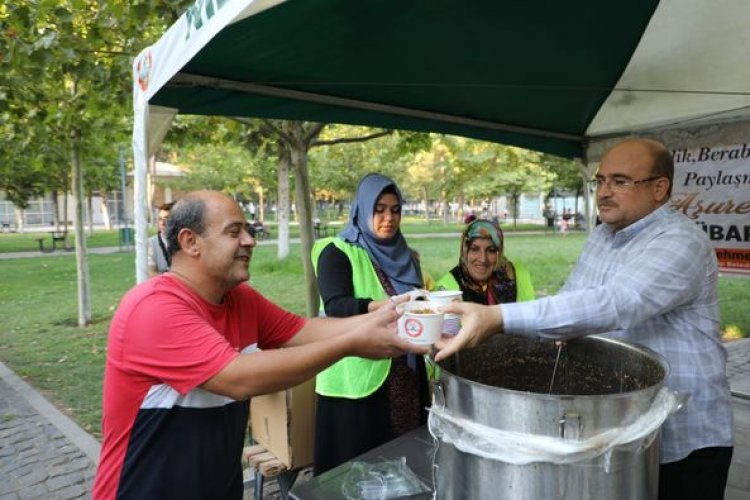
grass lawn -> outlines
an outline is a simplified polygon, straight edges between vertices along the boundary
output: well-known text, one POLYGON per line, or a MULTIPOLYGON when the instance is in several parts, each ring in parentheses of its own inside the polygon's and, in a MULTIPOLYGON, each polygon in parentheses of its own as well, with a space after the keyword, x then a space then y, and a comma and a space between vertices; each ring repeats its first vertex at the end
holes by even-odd
MULTIPOLYGON (((0 359, 18 374, 27 380, 89 432, 99 437, 101 385, 108 323, 121 297, 134 283, 134 256, 132 251, 112 254, 89 256, 92 296, 93 324, 84 328, 77 327, 77 302, 75 260, 71 254, 51 254, 36 258, 0 260, 0 359)), ((507 239, 507 252, 511 259, 523 260, 531 272, 538 295, 553 293, 562 285, 583 245, 585 235, 573 233, 565 237, 511 234, 507 239)), ((304 312, 302 270, 298 245, 291 245, 292 255, 284 261, 275 260, 276 246, 270 245, 256 247, 251 267, 251 279, 254 286, 271 299, 297 313, 304 312)), ((721 276, 719 284, 719 294, 722 311, 722 328, 739 336, 750 336, 750 279, 736 276, 721 276)), ((457 262, 458 238, 431 237, 423 238, 412 237, 410 244, 420 253, 425 271, 437 279, 457 262)), ((117 246, 117 233, 96 235, 107 246, 117 246)), ((412 230, 410 225, 405 233, 428 232, 412 230)), ((0 235, 0 246, 4 237, 21 235, 0 235)))

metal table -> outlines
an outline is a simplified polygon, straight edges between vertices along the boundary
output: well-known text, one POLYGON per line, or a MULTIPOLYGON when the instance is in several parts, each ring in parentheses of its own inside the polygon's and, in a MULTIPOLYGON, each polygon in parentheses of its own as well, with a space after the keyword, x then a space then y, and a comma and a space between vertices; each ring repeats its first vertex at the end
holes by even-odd
MULTIPOLYGON (((368 462, 372 463, 406 457, 407 465, 427 487, 433 488, 432 468, 434 448, 433 441, 425 425, 369 451, 353 460, 345 463, 293 488, 290 493, 290 498, 297 500, 329 500, 346 498, 342 492, 342 485, 354 462, 368 462)), ((432 492, 407 497, 414 499, 432 499, 432 492)))

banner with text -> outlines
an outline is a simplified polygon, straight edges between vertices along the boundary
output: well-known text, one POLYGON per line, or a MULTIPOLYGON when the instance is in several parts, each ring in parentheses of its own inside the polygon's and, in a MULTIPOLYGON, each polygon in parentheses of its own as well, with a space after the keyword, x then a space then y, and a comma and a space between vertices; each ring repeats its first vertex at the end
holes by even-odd
POLYGON ((735 145, 722 145, 672 150, 675 166, 674 186, 671 201, 673 206, 701 226, 709 237, 715 249, 719 263, 720 270, 750 275, 750 143, 735 145))

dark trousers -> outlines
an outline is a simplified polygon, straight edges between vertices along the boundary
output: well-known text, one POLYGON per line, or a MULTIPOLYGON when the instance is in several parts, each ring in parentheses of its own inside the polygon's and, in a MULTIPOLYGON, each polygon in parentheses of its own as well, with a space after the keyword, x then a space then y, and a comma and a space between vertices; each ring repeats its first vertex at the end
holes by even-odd
POLYGON ((393 434, 389 419, 390 406, 387 383, 383 385, 371 395, 360 399, 353 399, 317 396, 313 472, 316 476, 333 468, 393 439, 393 434))
POLYGON ((710 447, 696 450, 682 460, 661 465, 659 475, 659 500, 723 500, 730 465, 733 451, 733 447, 710 447))

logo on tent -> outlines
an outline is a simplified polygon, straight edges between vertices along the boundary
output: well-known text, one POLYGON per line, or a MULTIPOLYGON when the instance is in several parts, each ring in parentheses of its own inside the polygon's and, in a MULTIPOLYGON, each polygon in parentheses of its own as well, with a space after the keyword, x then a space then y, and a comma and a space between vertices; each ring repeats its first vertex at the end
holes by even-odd
POLYGON ((152 58, 150 50, 148 50, 139 56, 136 66, 136 70, 138 75, 138 83, 141 90, 145 92, 147 89, 149 84, 150 74, 152 66, 152 58))

